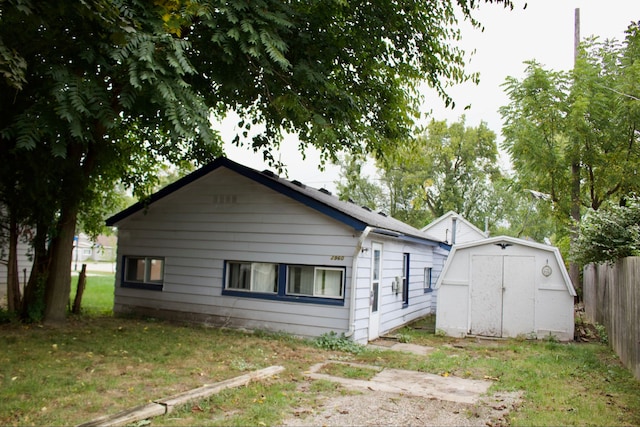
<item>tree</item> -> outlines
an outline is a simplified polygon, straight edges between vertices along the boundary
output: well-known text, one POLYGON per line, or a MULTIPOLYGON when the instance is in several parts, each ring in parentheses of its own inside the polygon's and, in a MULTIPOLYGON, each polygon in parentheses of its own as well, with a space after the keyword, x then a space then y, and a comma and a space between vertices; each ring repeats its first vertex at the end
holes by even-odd
MULTIPOLYGON (((638 44, 640 38, 637 23, 628 27, 626 41, 622 44, 615 41, 600 42, 593 38, 582 44, 574 69, 571 73, 547 70, 534 61, 527 63, 526 76, 522 81, 512 78, 507 79, 505 86, 511 102, 500 110, 504 120, 503 133, 505 137, 504 147, 510 155, 521 186, 549 195, 559 230, 565 235, 569 234, 572 225, 579 221, 585 208, 596 210, 607 200, 624 200, 628 194, 640 190, 640 177, 635 172, 640 165, 638 106, 640 58, 638 44), (577 182, 580 186, 577 198, 572 184, 577 182)), ((573 275, 574 285, 579 288, 578 279, 573 275)), ((573 271, 579 271, 579 267, 572 262, 573 271)))
POLYGON ((389 212, 389 205, 381 187, 370 181, 369 177, 363 175, 363 169, 362 167, 366 160, 363 156, 353 155, 346 155, 341 161, 340 181, 337 184, 337 189, 340 199, 345 201, 349 200, 358 205, 389 212))
POLYGON ((640 200, 636 197, 630 197, 626 206, 622 206, 608 202, 603 205, 600 210, 588 209, 581 222, 578 235, 574 246, 571 252, 571 257, 582 264, 607 262, 612 263, 621 258, 640 255, 640 200))
MULTIPOLYGON (((34 267, 25 296, 27 312, 37 305, 37 296, 43 294, 44 320, 62 321, 69 298, 71 248, 77 222, 82 211, 97 215, 101 210, 102 195, 120 179, 141 196, 150 186, 145 178, 153 177, 157 160, 205 162, 222 153, 220 136, 211 126, 210 115, 220 117, 231 108, 240 115, 243 130, 262 128, 251 141, 251 147, 275 163, 270 149, 279 143, 282 131, 298 133, 301 150, 310 145, 320 148, 324 159, 334 158, 339 151, 383 153, 389 144, 409 134, 419 104, 418 83, 425 79, 450 104, 445 84, 477 79, 464 71, 464 53, 451 43, 460 37, 456 12, 479 27, 471 13, 478 4, 473 0, 415 2, 382 0, 367 3, 331 2, 156 0, 89 0, 84 2, 9 0, 0 3, 0 92, 0 153, 4 162, 13 163, 0 184, 0 192, 9 192, 17 185, 22 206, 41 205, 32 212, 12 211, 18 221, 34 224, 34 267)), ((494 1, 511 7, 510 0, 494 1)))
MULTIPOLYGON (((463 116, 458 122, 449 125, 444 121, 431 120, 424 135, 400 145, 387 152, 384 158, 376 163, 380 172, 379 192, 385 194, 387 201, 383 204, 392 216, 418 227, 423 227, 431 220, 453 210, 483 228, 486 218, 490 218, 492 224, 502 222, 495 215, 504 203, 499 198, 507 197, 507 192, 498 193, 496 185, 505 181, 497 166, 497 147, 494 134, 483 122, 477 127, 467 127, 463 116)), ((347 179, 347 183, 339 187, 343 198, 361 199, 364 189, 371 193, 371 183, 363 184, 356 171, 343 168, 342 177, 347 179)))
POLYGON ((464 116, 457 122, 449 125, 444 121, 433 121, 429 124, 422 146, 421 158, 425 161, 422 166, 427 179, 423 181, 424 203, 434 217, 438 217, 452 210, 457 212, 470 221, 482 225, 488 212, 487 202, 492 183, 501 176, 497 165, 498 159, 496 136, 483 121, 478 127, 467 127, 464 116))

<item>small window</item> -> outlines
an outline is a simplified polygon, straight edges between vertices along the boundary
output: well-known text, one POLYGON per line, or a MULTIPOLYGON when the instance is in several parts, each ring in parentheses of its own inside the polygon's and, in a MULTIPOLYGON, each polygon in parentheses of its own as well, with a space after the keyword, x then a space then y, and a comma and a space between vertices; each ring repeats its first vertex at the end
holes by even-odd
POLYGON ((408 307, 409 301, 409 279, 410 261, 410 257, 409 253, 404 253, 403 256, 402 282, 402 289, 403 305, 408 307))
POLYGON ((338 268, 306 266, 293 265, 288 267, 288 271, 287 294, 292 295, 310 296, 330 298, 343 298, 344 269, 338 268))
POLYGON ((432 267, 428 267, 424 269, 424 291, 425 293, 432 292, 432 267))
POLYGON ((163 285, 164 263, 164 258, 131 256, 124 259, 125 264, 123 286, 126 287, 133 287, 147 289, 161 290, 163 285))
POLYGON ((232 290, 237 290, 253 292, 268 293, 277 293, 278 275, 278 265, 270 263, 229 262, 228 267, 226 288, 232 290))

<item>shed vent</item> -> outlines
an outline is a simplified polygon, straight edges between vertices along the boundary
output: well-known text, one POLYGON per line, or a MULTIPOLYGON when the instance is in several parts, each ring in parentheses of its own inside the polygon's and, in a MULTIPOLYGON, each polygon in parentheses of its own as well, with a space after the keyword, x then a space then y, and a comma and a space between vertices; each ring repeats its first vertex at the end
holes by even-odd
POLYGON ((328 190, 324 188, 320 188, 319 191, 323 193, 328 195, 332 195, 332 193, 328 190))
POLYGON ((365 206, 362 206, 363 209, 369 212, 373 211, 369 208, 370 207, 365 206))
POLYGON ((293 180, 292 183, 293 184, 297 186, 302 188, 306 188, 305 184, 304 184, 301 182, 297 180, 293 180))
POLYGON ((272 171, 268 170, 264 170, 263 169, 262 174, 273 178, 274 178, 278 176, 272 171))
POLYGON ((388 216, 385 212, 381 211, 379 211, 378 214, 384 217, 387 217, 388 216))

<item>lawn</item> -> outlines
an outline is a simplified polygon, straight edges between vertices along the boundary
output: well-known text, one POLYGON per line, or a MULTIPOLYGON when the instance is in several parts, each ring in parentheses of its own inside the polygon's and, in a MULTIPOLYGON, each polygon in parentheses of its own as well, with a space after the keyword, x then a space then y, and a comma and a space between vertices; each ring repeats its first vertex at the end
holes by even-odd
MULTIPOLYGON (((103 272, 90 272, 87 276, 87 280, 82 300, 81 308, 82 312, 90 315, 111 314, 113 309, 114 295, 114 274, 103 272)), ((78 273, 72 272, 71 304, 76 294, 78 280, 78 273)))
MULTIPOLYGON (((640 425, 640 386, 606 346, 598 343, 564 344, 551 341, 534 342, 522 340, 484 341, 439 337, 421 322, 397 332, 403 341, 436 347, 427 357, 390 351, 358 350, 334 336, 324 338, 320 349, 316 343, 281 334, 253 333, 170 323, 156 320, 115 318, 109 315, 113 297, 113 278, 90 276, 87 284, 83 316, 71 316, 66 325, 55 327, 9 323, 0 325, 0 425, 73 425, 193 388, 273 365, 282 365, 287 369, 275 378, 230 390, 180 409, 171 415, 150 421, 150 425, 276 425, 296 408, 314 406, 314 392, 343 393, 339 386, 325 381, 315 381, 309 393, 300 393, 297 389, 309 367, 324 360, 332 359, 470 378, 493 380, 491 391, 524 391, 524 401, 508 420, 514 425, 640 425)), ((360 372, 344 372, 344 376, 364 374, 360 372)))

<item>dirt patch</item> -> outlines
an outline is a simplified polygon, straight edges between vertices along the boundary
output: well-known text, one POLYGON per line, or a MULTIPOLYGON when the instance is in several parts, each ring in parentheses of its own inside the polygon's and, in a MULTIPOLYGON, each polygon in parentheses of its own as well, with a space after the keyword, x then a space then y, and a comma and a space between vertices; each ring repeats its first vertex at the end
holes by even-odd
MULTIPOLYGON (((298 408, 283 422, 283 426, 299 426, 318 425, 327 426, 372 425, 406 426, 411 425, 438 426, 509 426, 508 417, 509 412, 520 404, 521 393, 501 393, 483 397, 474 404, 463 403, 380 391, 369 390, 352 394, 336 395, 329 396, 321 394, 317 396, 315 408, 298 408)), ((309 388, 311 380, 300 387, 302 391, 309 388)))

